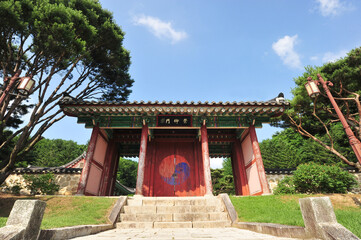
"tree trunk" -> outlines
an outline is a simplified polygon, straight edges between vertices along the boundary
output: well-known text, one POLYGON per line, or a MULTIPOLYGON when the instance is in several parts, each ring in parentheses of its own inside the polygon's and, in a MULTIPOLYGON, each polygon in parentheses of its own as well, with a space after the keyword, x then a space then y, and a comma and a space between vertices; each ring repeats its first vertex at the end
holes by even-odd
POLYGON ((9 170, 3 170, 5 171, 1 170, 0 173, 0 186, 4 181, 5 183, 6 178, 12 173, 13 169, 9 170))

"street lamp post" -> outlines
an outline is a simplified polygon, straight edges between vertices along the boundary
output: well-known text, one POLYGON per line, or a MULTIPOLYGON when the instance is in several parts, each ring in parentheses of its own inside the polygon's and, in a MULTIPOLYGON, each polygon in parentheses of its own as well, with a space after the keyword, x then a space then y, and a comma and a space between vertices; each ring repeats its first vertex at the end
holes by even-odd
POLYGON ((318 80, 314 80, 310 77, 308 77, 308 81, 305 85, 307 91, 309 96, 313 98, 314 97, 318 96, 320 94, 320 90, 318 89, 317 85, 322 84, 323 87, 327 95, 337 114, 345 130, 347 136, 349 140, 351 146, 356 156, 359 163, 361 164, 361 143, 355 136, 353 132, 347 122, 343 114, 338 106, 327 85, 332 86, 333 86, 332 82, 328 81, 324 81, 324 80, 320 74, 317 74, 318 78, 318 80))
POLYGON ((17 88, 21 95, 27 95, 30 91, 34 85, 35 81, 30 77, 19 77, 21 71, 19 71, 15 73, 13 77, 11 77, 8 84, 6 88, 2 93, 0 99, 0 106, 2 106, 6 98, 10 92, 17 82, 19 79, 20 81, 20 82, 17 88))

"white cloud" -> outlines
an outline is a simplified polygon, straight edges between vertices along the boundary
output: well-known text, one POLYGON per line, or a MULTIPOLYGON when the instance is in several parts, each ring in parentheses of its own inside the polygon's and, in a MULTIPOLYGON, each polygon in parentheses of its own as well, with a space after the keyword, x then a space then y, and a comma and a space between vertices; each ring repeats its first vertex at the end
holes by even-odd
POLYGON ((315 1, 319 4, 318 8, 321 13, 322 16, 334 16, 338 15, 345 10, 346 10, 346 7, 344 3, 343 3, 339 0, 317 0, 315 1))
POLYGON ((158 18, 150 16, 146 16, 142 15, 144 16, 135 16, 133 20, 135 25, 140 25, 144 26, 152 33, 157 37, 161 39, 169 39, 173 43, 179 42, 179 41, 183 40, 188 37, 187 33, 183 31, 178 31, 174 29, 171 22, 165 22, 161 20, 158 18))
POLYGON ((323 57, 322 60, 323 63, 332 62, 334 62, 341 58, 345 57, 347 55, 348 51, 346 50, 342 50, 337 53, 327 52, 326 52, 323 57))
POLYGON ((320 58, 317 56, 311 56, 310 59, 312 61, 316 61, 320 58))
POLYGON ((278 56, 280 56, 284 64, 290 67, 295 68, 302 68, 302 67, 299 55, 294 49, 298 36, 299 35, 295 35, 291 37, 287 35, 272 44, 272 48, 278 56))
POLYGON ((210 166, 212 169, 216 169, 224 167, 222 165, 224 159, 222 158, 210 158, 210 166))

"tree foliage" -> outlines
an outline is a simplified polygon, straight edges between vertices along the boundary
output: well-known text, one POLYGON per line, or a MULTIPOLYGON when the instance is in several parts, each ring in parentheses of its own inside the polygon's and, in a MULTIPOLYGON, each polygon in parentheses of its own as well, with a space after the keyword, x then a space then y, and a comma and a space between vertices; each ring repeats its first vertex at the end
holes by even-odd
MULTIPOLYGON (((291 128, 275 133, 272 138, 264 140, 259 144, 261 149, 262 157, 265 168, 295 168, 299 165, 304 163, 313 162, 321 164, 338 164, 341 166, 346 166, 341 164, 338 157, 312 140, 304 137, 291 128)), ((340 137, 344 135, 342 127, 338 124, 333 127, 337 128, 333 132, 338 135, 340 130, 341 132, 340 137)), ((338 147, 345 153, 349 154, 350 148, 343 149, 342 147, 338 147)), ((317 136, 321 139, 324 139, 324 136, 317 136)))
POLYGON ((329 88, 356 137, 360 140, 361 132, 361 106, 360 102, 361 86, 361 47, 351 51, 348 56, 335 62, 330 62, 320 67, 306 67, 306 72, 301 76, 294 79, 296 86, 292 91, 294 96, 291 102, 291 107, 284 116, 284 126, 290 126, 304 136, 311 139, 316 142, 325 149, 335 155, 345 163, 351 166, 355 166, 361 169, 361 167, 351 149, 347 139, 341 129, 340 121, 323 88, 320 85, 321 94, 314 99, 309 98, 304 86, 309 76, 316 80, 317 74, 321 74, 325 81, 329 81, 333 83, 329 88))
POLYGON ((232 158, 225 158, 222 163, 222 167, 224 170, 224 175, 228 175, 233 176, 232 164, 231 159, 232 158))
POLYGON ((42 139, 21 159, 17 162, 16 166, 21 167, 25 167, 31 165, 41 167, 55 167, 63 165, 70 162, 80 156, 86 149, 87 145, 79 145, 75 142, 71 140, 53 139, 42 139))
POLYGON ((58 105, 59 101, 66 95, 71 95, 76 98, 86 99, 95 98, 112 101, 122 101, 127 99, 133 82, 128 73, 130 62, 129 52, 123 48, 122 43, 124 35, 119 26, 115 24, 112 14, 108 11, 103 9, 97 0, 36 0, 0 0, 0 75, 5 83, 1 86, 0 101, 0 151, 7 148, 17 140, 9 155, 0 162, 0 184, 9 175, 15 165, 15 161, 25 154, 40 140, 43 133, 55 123, 61 120, 64 116, 58 105), (30 97, 33 105, 29 114, 28 122, 19 127, 9 136, 4 136, 8 133, 7 127, 11 126, 10 121, 18 114, 22 115, 20 106, 25 104, 30 97), (28 76, 35 80, 35 86, 26 97, 18 92, 19 77, 28 76))
MULTIPOLYGON (((211 169, 211 175, 213 190, 213 195, 217 195, 221 193, 235 194, 235 191, 233 179, 233 175, 226 174, 226 170, 224 167, 224 161, 223 164, 223 168, 217 169, 211 169)), ((230 157, 229 160, 228 162, 230 162, 230 157)))
POLYGON ((125 186, 135 188, 136 186, 137 175, 138 163, 134 161, 128 159, 120 158, 119 161, 119 165, 117 175, 117 180, 125 186))

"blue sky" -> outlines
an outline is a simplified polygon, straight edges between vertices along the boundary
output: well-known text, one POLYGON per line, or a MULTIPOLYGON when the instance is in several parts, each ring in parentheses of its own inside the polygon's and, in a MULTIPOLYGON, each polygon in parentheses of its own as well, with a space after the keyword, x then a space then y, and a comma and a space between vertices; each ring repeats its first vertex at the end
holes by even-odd
MULTIPOLYGON (((102 7, 112 11, 116 22, 125 31, 124 47, 130 51, 132 60, 130 74, 135 81, 129 100, 218 101, 264 101, 275 97, 280 92, 284 92, 286 98, 293 98, 290 92, 294 85, 293 79, 302 74, 306 65, 319 65, 345 56, 348 51, 361 45, 361 1, 351 0, 305 0, 301 1, 279 0, 238 1, 234 0, 201 0, 155 0, 149 1, 101 0, 102 7)), ((78 125, 75 118, 67 118, 47 131, 44 136, 48 138, 59 138, 72 140, 85 144, 90 137, 91 131, 85 129, 83 125, 78 125), (60 132, 59 129, 68 129, 60 132)), ((270 138, 277 129, 266 126, 257 132, 260 140, 270 138)))

